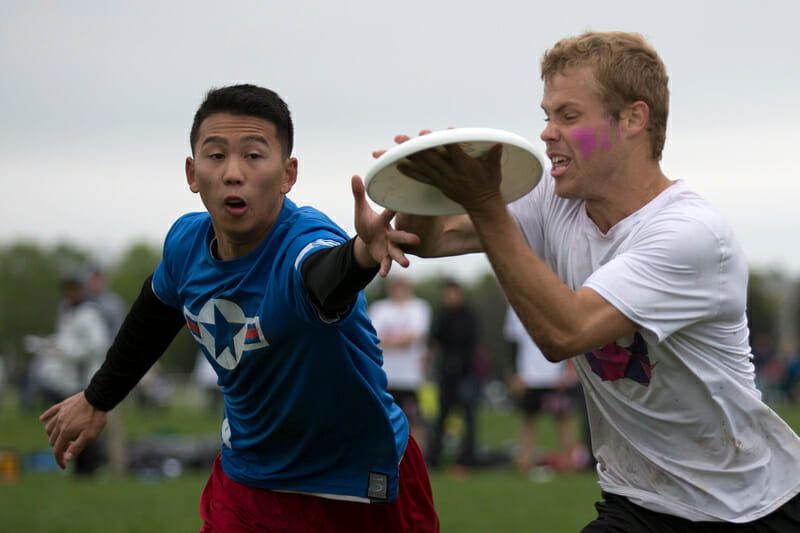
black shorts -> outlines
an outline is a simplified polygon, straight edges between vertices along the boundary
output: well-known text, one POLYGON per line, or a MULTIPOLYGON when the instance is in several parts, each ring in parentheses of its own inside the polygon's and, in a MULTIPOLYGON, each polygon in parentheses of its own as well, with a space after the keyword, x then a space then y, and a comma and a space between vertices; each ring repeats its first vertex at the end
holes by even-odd
POLYGON ((768 533, 800 532, 800 493, 773 513, 755 521, 740 524, 721 522, 695 522, 674 516, 649 510, 635 504, 624 497, 604 492, 602 496, 604 500, 595 504, 599 517, 587 525, 580 533, 599 533, 603 532, 636 533, 642 532, 659 533, 768 533))
POLYGON ((518 407, 525 414, 532 415, 542 411, 551 414, 556 417, 562 417, 567 415, 572 409, 574 403, 569 391, 565 389, 557 389, 553 388, 541 389, 534 389, 528 388, 518 400, 518 407))

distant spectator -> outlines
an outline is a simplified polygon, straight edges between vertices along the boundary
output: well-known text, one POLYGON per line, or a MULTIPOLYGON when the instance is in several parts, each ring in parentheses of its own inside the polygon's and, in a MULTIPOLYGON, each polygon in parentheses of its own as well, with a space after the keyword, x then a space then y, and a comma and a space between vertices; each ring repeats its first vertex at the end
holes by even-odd
POLYGON ((121 325, 126 313, 126 306, 123 299, 117 294, 110 291, 107 287, 107 279, 105 271, 98 266, 92 266, 85 282, 85 290, 87 298, 96 303, 100 309, 107 323, 111 341, 115 336, 121 325))
POLYGON ((411 432, 421 447, 425 451, 427 442, 425 425, 419 410, 418 392, 426 378, 424 369, 431 318, 431 309, 427 302, 415 296, 412 283, 404 277, 396 276, 387 279, 387 298, 375 302, 369 307, 368 312, 378 335, 383 353, 383 365, 388 381, 388 390, 405 414, 409 422, 411 432))
POLYGON ((473 466, 476 462, 475 450, 476 432, 476 407, 479 394, 479 383, 475 373, 475 362, 478 344, 478 317, 469 305, 462 287, 457 281, 446 281, 442 289, 443 309, 436 314, 431 330, 431 345, 434 358, 439 389, 439 410, 429 447, 428 464, 432 467, 438 466, 442 451, 445 422, 453 407, 460 407, 463 413, 465 425, 457 465, 464 467, 473 466))
POLYGON ((792 403, 800 402, 800 344, 797 339, 790 339, 786 344, 784 349, 785 369, 783 387, 786 399, 792 403))
POLYGON ((504 328, 504 336, 511 345, 511 361, 512 375, 510 381, 510 388, 517 402, 521 415, 517 453, 515 459, 516 467, 522 472, 527 472, 537 465, 552 462, 538 447, 537 424, 542 415, 549 415, 555 420, 558 442, 558 451, 552 456, 558 458, 556 466, 563 468, 582 468, 589 452, 577 453, 577 440, 568 415, 575 409, 574 395, 570 391, 577 383, 577 377, 569 372, 567 361, 554 363, 547 360, 533 341, 513 309, 508 308, 504 328))
POLYGON ((164 407, 169 403, 173 390, 173 385, 170 379, 164 372, 161 363, 157 361, 144 375, 137 384, 133 391, 133 394, 139 406, 145 409, 158 409, 164 407))
POLYGON ((765 402, 772 404, 780 400, 782 395, 782 386, 785 380, 785 368, 784 361, 779 357, 774 336, 768 333, 758 333, 754 338, 752 343, 753 361, 757 387, 761 392, 765 402))
POLYGON ((71 276, 63 279, 60 286, 62 295, 54 334, 49 338, 27 337, 26 344, 38 357, 36 375, 40 388, 50 401, 59 401, 83 389, 88 383, 90 377, 101 364, 109 343, 109 332, 102 314, 97 306, 84 297, 81 280, 77 277, 71 276))
MULTIPOLYGON (((25 340, 27 349, 36 354, 32 363, 33 373, 32 379, 36 382, 38 389, 49 402, 59 402, 83 390, 88 384, 91 377, 100 366, 110 343, 107 323, 99 307, 93 302, 87 299, 83 290, 83 281, 79 276, 71 275, 63 278, 60 284, 62 299, 60 303, 55 332, 50 338, 27 336, 25 340)), ((83 452, 75 462, 75 473, 81 475, 92 474, 104 460, 102 446, 95 442, 83 452)))
MULTIPOLYGON (((107 275, 103 268, 96 264, 90 266, 87 277, 84 282, 84 290, 88 299, 97 305, 104 317, 109 333, 109 347, 122 325, 127 309, 123 299, 117 294, 109 290, 107 286, 107 275)), ((110 412, 108 418, 108 428, 107 433, 109 464, 114 475, 124 475, 128 462, 126 456, 126 452, 123 423, 119 412, 110 412)), ((148 385, 144 378, 137 388, 137 393, 141 403, 149 391, 142 391, 148 385)))

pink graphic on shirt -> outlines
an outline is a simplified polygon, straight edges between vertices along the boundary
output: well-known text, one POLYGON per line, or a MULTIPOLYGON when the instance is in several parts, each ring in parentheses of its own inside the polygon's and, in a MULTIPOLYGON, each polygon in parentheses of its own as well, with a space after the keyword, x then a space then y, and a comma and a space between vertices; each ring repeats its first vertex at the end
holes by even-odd
POLYGON ((647 355, 647 345, 641 335, 637 332, 631 345, 625 348, 613 343, 584 354, 594 373, 600 376, 603 381, 612 381, 625 378, 631 379, 645 386, 649 386, 653 368, 647 355))

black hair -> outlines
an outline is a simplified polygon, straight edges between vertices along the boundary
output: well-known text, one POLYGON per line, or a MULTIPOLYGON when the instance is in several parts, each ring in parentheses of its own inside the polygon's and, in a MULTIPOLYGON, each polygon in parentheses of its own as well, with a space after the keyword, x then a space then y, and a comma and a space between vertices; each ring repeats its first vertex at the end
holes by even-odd
POLYGON ((287 158, 291 155, 293 146, 293 125, 289 108, 277 93, 269 89, 249 84, 239 84, 210 90, 195 114, 190 134, 190 142, 192 153, 198 140, 199 129, 203 121, 211 115, 217 113, 229 113, 234 115, 251 116, 265 120, 275 125, 278 140, 281 144, 283 157, 287 158))

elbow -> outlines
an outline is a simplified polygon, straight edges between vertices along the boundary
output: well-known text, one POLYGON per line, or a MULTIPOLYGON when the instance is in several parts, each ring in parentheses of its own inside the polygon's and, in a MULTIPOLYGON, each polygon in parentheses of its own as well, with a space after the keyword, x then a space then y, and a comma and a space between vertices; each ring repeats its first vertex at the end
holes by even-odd
POLYGON ((556 363, 573 357, 575 353, 559 349, 549 348, 547 349, 542 349, 542 353, 547 360, 553 363, 556 363))
POLYGON ((573 357, 581 352, 580 339, 573 336, 565 335, 549 336, 540 342, 539 346, 545 358, 551 362, 556 363, 573 357))
POLYGON ((541 350, 544 356, 549 362, 556 363, 568 358, 564 356, 563 352, 555 351, 551 349, 546 350, 541 350))

